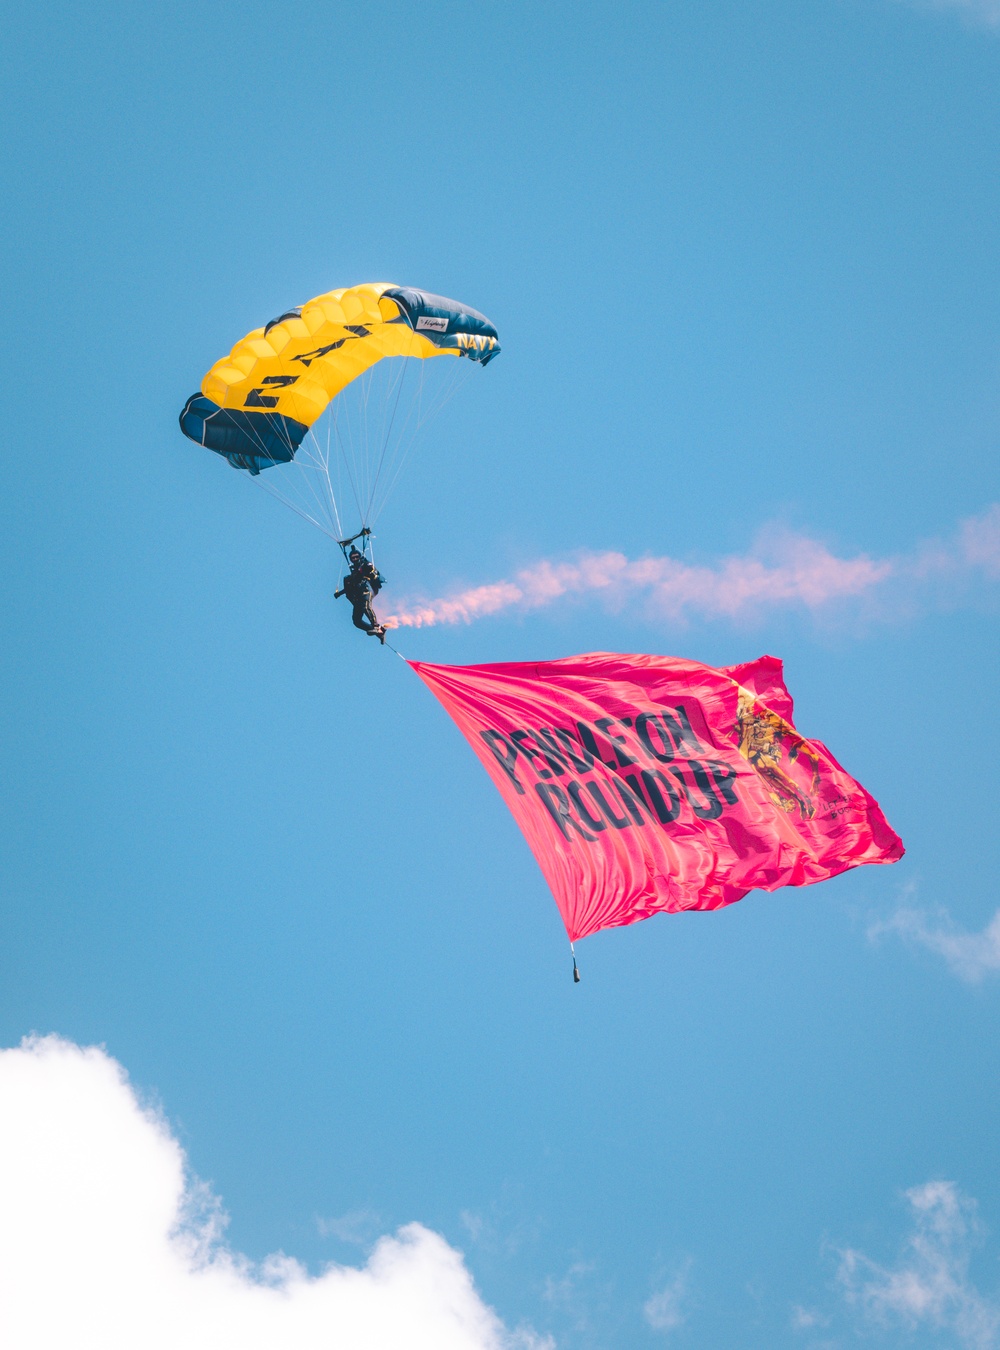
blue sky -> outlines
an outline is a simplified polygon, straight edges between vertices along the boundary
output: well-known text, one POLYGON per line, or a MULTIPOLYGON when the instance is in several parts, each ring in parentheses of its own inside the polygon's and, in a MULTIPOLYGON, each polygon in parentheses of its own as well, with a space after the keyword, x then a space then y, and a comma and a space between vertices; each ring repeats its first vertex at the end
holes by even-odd
POLYGON ((7 425, 2 557, 3 807, 0 1044, 34 1032, 107 1047, 227 1209, 230 1247, 255 1262, 280 1249, 317 1276, 331 1262, 363 1266, 373 1243, 415 1221, 459 1252, 484 1304, 561 1348, 1000 1344, 996 886, 997 446, 1000 417, 1000 14, 988 3, 912 5, 895 0, 704 4, 355 6, 38 4, 7 15, 3 54, 7 425), (514 824, 455 728, 401 662, 351 630, 330 542, 179 435, 176 414, 209 365, 248 329, 325 289, 384 278, 461 298, 496 321, 504 352, 445 408, 378 524, 392 606, 445 599, 613 553, 702 579, 682 592, 624 582, 405 633, 405 655, 446 664, 551 657, 589 650, 661 652, 727 665, 770 651, 784 658, 800 731, 821 738, 878 799, 909 849, 902 863, 743 902, 722 913, 661 918, 585 941, 575 988, 558 913, 514 824), (934 1293, 919 1308, 894 1299, 894 1273, 934 1293), (727 577, 780 573, 731 605, 727 577), (859 559, 872 565, 864 585, 828 585, 859 559), (819 559, 819 592, 802 581, 803 559, 819 559))

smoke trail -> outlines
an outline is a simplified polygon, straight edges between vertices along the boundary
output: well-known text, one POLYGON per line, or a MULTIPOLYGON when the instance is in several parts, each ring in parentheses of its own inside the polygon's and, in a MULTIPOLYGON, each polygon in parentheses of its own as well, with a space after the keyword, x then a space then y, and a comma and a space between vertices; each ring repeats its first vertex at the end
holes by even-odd
POLYGON ((631 559, 619 552, 582 552, 569 561, 542 560, 517 572, 514 577, 466 589, 438 599, 409 601, 386 621, 392 628, 468 624, 511 608, 538 610, 566 597, 595 594, 611 607, 621 609, 641 598, 651 617, 678 620, 689 616, 733 618, 767 607, 799 605, 813 612, 834 601, 871 594, 894 577, 911 599, 922 583, 967 578, 973 571, 1000 577, 1000 505, 993 505, 985 512, 962 523, 954 540, 924 545, 912 555, 878 560, 862 554, 852 558, 837 557, 823 544, 807 536, 770 531, 749 554, 726 557, 712 566, 694 566, 665 555, 631 559))

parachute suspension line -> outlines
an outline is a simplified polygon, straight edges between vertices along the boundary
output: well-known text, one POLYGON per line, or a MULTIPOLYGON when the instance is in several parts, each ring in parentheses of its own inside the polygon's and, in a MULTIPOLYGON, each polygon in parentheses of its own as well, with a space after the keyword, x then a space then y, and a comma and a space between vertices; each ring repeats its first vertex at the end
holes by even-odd
POLYGON ((298 484, 301 500, 318 513, 325 517, 331 530, 336 529, 335 507, 332 501, 332 485, 329 485, 321 449, 311 429, 307 433, 312 445, 301 446, 286 476, 288 482, 298 484), (318 480, 319 488, 313 478, 318 480))
POLYGON ((573 980, 574 983, 579 983, 581 978, 579 972, 575 955, 575 950, 574 945, 571 941, 570 947, 572 958, 573 980))
MULTIPOLYGON (((301 493, 301 498, 298 502, 279 489, 271 479, 259 474, 255 476, 261 488, 273 497, 328 535, 334 537, 334 523, 330 517, 329 504, 324 502, 317 494, 304 465, 300 463, 297 469, 292 467, 296 462, 294 449, 286 436, 285 440, 292 457, 288 465, 290 472, 283 481, 289 486, 294 482, 304 483, 309 494, 301 493), (318 520, 317 516, 327 518, 318 520)), ((254 430, 254 434, 263 453, 267 454, 267 448, 254 430)))
POLYGON ((402 380, 408 363, 405 357, 401 362, 390 360, 385 363, 388 377, 382 391, 377 426, 372 422, 372 438, 369 463, 370 473, 367 507, 369 520, 373 519, 377 511, 376 502, 379 482, 402 388, 402 380))
POLYGON ((380 507, 377 502, 379 474, 384 471, 384 462, 391 460, 392 430, 401 396, 405 366, 394 360, 385 360, 367 370, 332 400, 328 414, 328 439, 335 437, 338 453, 333 456, 337 464, 338 483, 342 485, 341 473, 346 474, 358 515, 363 525, 370 525, 380 507), (375 466, 376 450, 380 459, 375 466))
MULTIPOLYGON (((336 513, 337 519, 337 536, 341 533, 340 511, 337 507, 337 500, 340 496, 340 463, 337 461, 337 490, 333 492, 333 482, 329 486, 333 495, 333 509, 336 513)), ((327 418, 327 453, 324 458, 327 462, 327 476, 329 479, 329 446, 333 430, 333 414, 327 418)))
POLYGON ((447 358, 452 360, 451 372, 442 382, 442 387, 424 403, 424 393, 426 381, 429 376, 426 362, 420 362, 420 382, 417 398, 407 415, 404 430, 399 439, 399 447, 391 477, 383 493, 379 510, 384 509, 398 482, 409 456, 417 441, 424 426, 446 406, 464 384, 471 371, 471 363, 461 358, 447 358), (412 431, 407 437, 406 430, 412 419, 413 425, 412 431))
MULTIPOLYGON (((325 438, 316 426, 310 426, 302 443, 294 448, 287 428, 279 421, 272 427, 286 447, 289 459, 252 475, 267 493, 334 540, 342 540, 347 522, 343 508, 351 497, 362 525, 368 528, 387 506, 426 423, 454 396, 472 363, 452 355, 449 366, 434 365, 414 357, 386 358, 367 370, 329 402, 325 438), (408 366, 419 360, 418 370, 411 376, 408 366)), ((269 459, 269 447, 253 422, 246 429, 261 459, 269 459)))
POLYGON ((346 443, 351 455, 351 471, 354 484, 359 517, 362 523, 366 525, 365 504, 367 497, 367 476, 369 404, 372 380, 371 370, 361 373, 356 382, 356 389, 351 391, 344 403, 343 423, 347 431, 346 443), (351 393, 356 396, 357 404, 351 400, 351 393), (355 413, 357 413, 357 423, 355 426, 355 413))
POLYGON ((412 341, 398 328, 384 342, 382 298, 387 286, 366 284, 329 292, 283 314, 237 343, 227 358, 214 364, 202 383, 215 390, 227 364, 245 372, 235 383, 226 375, 219 409, 272 408, 275 416, 223 417, 209 429, 211 398, 207 393, 189 400, 180 417, 184 433, 258 479, 268 493, 328 535, 342 538, 349 508, 346 475, 362 525, 369 528, 392 492, 433 400, 425 398, 425 358, 448 355, 457 365, 433 368, 441 383, 427 382, 426 389, 441 390, 452 376, 472 364, 459 358, 464 354, 485 363, 498 351, 496 331, 482 315, 457 302, 410 289, 401 314, 413 331, 412 341), (456 325, 478 336, 466 347, 440 345, 432 334, 456 325), (416 401, 402 401, 403 385, 412 386, 405 361, 420 358, 420 383, 416 401), (297 381, 319 356, 324 363, 311 371, 319 387, 301 400, 305 385, 283 392, 297 381), (255 340, 295 316, 304 317, 305 329, 294 326, 279 329, 272 348, 255 340), (329 418, 325 437, 314 424, 319 406, 329 418), (421 311, 434 312, 434 319, 423 325, 416 318, 421 311), (362 340, 342 351, 348 335, 362 340), (272 389, 268 396, 250 385, 272 389), (420 340, 421 326, 431 330, 420 340))
MULTIPOLYGON (((311 429, 309 435, 315 449, 294 446, 284 425, 279 421, 274 428, 289 452, 289 461, 272 466, 281 477, 272 477, 272 471, 265 470, 252 475, 264 491, 330 537, 336 538, 341 533, 335 497, 322 451, 311 429), (318 491, 313 479, 314 472, 326 491, 318 491), (285 490, 276 486, 279 481, 285 490)), ((270 458, 269 449, 253 423, 246 428, 259 448, 263 458, 270 458)), ((282 360, 280 369, 285 370, 285 364, 282 360)))
MULTIPOLYGON (((336 525, 338 536, 342 534, 342 524, 338 504, 338 492, 334 488, 330 473, 330 427, 328 418, 326 448, 323 457, 324 468, 336 525)), ((339 488, 339 475, 338 477, 338 490, 339 488)))
MULTIPOLYGON (((268 479, 259 472, 253 478, 263 490, 304 519, 331 537, 335 537, 326 524, 283 493, 268 479)), ((262 456, 268 456, 268 447, 253 425, 248 428, 260 448, 262 456)), ((295 451, 287 435, 283 435, 284 440, 294 461, 295 451)))
POLYGON ((372 484, 368 504, 369 515, 373 512, 375 496, 378 484, 397 413, 409 358, 403 357, 403 365, 398 380, 393 408, 388 427, 383 438, 378 464, 372 484))
POLYGON ((302 518, 316 527, 330 538, 336 540, 336 534, 321 521, 307 512, 273 486, 269 481, 259 483, 262 489, 302 518))
POLYGON ((364 479, 362 497, 365 504, 362 518, 365 525, 369 523, 371 507, 371 495, 373 428, 373 413, 371 405, 373 401, 378 403, 379 420, 378 439, 380 439, 384 418, 386 396, 384 392, 379 399, 372 399, 376 389, 377 374, 374 366, 362 378, 364 416, 362 422, 364 433, 362 460, 364 479))
POLYGON ((303 468, 314 467, 323 491, 318 491, 309 473, 304 474, 305 481, 319 509, 325 511, 338 536, 342 533, 341 524, 332 482, 330 478, 328 461, 319 442, 310 427, 308 435, 311 444, 303 463, 303 468))
POLYGON ((339 426, 337 419, 339 408, 335 403, 334 407, 327 418, 327 457, 329 462, 331 458, 336 465, 338 496, 341 500, 345 500, 344 480, 345 472, 353 494, 353 487, 349 473, 346 473, 346 467, 340 443, 339 426), (332 441, 336 432, 336 442, 332 441))
POLYGON ((355 543, 359 539, 363 539, 362 553, 373 552, 369 541, 374 537, 370 529, 364 527, 354 535, 346 538, 336 540, 344 556, 345 561, 349 563, 349 557, 348 546, 355 543))
POLYGON ((370 367, 361 377, 361 388, 363 392, 363 409, 362 426, 364 435, 361 458, 361 464, 364 475, 361 493, 365 506, 361 522, 367 526, 370 512, 372 444, 372 415, 371 406, 377 378, 375 368, 370 367))
MULTIPOLYGON (((341 432, 339 415, 341 410, 341 405, 335 401, 335 405, 332 417, 334 430, 340 450, 340 459, 346 471, 356 506, 363 523, 363 513, 357 487, 357 477, 348 460, 348 450, 341 432)), ((345 418, 348 422, 347 439, 353 450, 354 439, 351 433, 349 412, 345 412, 345 418)))
MULTIPOLYGON (((326 420, 326 461, 329 472, 331 455, 336 466, 337 480, 337 486, 334 495, 335 502, 343 499, 344 491, 343 479, 344 469, 341 456, 335 453, 332 439, 335 423, 335 413, 331 411, 326 420)), ((338 536, 343 535, 342 524, 338 508, 337 512, 338 536)))
POLYGON ((319 498, 310 482, 306 463, 300 463, 296 470, 289 465, 290 472, 283 481, 289 486, 293 482, 305 483, 313 500, 309 502, 307 494, 300 489, 300 500, 296 500, 287 493, 278 488, 272 478, 264 478, 262 474, 257 476, 257 481, 263 490, 304 519, 313 524, 329 537, 337 538, 337 531, 331 517, 330 505, 319 498))
MULTIPOLYGON (((379 512, 386 506, 405 463, 416 441, 420 428, 419 409, 423 398, 427 368, 426 363, 421 360, 419 364, 417 389, 407 411, 394 448, 389 455, 385 484, 381 501, 378 508, 379 512), (411 423, 415 424, 411 432, 411 423)), ((403 358, 408 361, 416 358, 403 358)))
MULTIPOLYGON (((326 415, 326 451, 316 434, 319 428, 310 428, 307 445, 300 447, 296 460, 304 482, 297 510, 311 521, 318 510, 329 519, 328 532, 342 539, 347 501, 352 499, 361 525, 371 526, 387 505, 424 427, 454 396, 472 365, 468 361, 452 355, 449 367, 429 363, 413 356, 383 359, 367 370, 331 400, 326 415), (315 474, 320 490, 318 500, 315 483, 307 501, 304 484, 315 474), (408 367, 417 361, 419 369, 411 376, 408 367)), ((272 478, 296 481, 295 471, 281 465, 272 478)))
POLYGON ((367 525, 368 507, 370 492, 372 420, 374 415, 372 404, 378 401, 373 398, 376 373, 374 368, 362 376, 361 388, 363 397, 359 420, 360 434, 355 437, 358 448, 359 480, 359 491, 362 513, 362 522, 367 525))

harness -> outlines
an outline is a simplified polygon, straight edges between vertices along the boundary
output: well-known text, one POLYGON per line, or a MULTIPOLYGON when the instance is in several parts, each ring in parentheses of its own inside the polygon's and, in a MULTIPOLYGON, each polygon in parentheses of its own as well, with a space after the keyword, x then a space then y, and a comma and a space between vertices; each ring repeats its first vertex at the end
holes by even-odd
POLYGON ((346 539, 337 541, 350 571, 344 582, 344 593, 351 602, 363 601, 366 595, 377 595, 385 580, 375 565, 371 530, 365 526, 357 534, 346 539), (361 561, 356 568, 351 562, 350 548, 359 538, 362 542, 360 551, 361 561))

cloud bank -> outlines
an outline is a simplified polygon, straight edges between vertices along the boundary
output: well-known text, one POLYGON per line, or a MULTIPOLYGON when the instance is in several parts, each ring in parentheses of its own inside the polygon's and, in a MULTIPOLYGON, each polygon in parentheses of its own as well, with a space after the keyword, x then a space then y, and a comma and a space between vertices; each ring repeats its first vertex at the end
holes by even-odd
POLYGON ((848 1302, 868 1324, 885 1329, 940 1331, 950 1334, 958 1344, 971 1350, 994 1350, 1000 1343, 1000 1304, 980 1293, 969 1277, 971 1255, 984 1236, 973 1202, 948 1181, 931 1181, 906 1192, 913 1229, 895 1266, 882 1266, 858 1250, 848 1249, 841 1252, 838 1281, 848 1302))
POLYGON ((935 589, 961 587, 980 577, 1000 578, 1000 504, 995 504, 980 515, 962 522, 953 539, 928 543, 910 555, 892 558, 838 557, 820 542, 805 535, 771 529, 763 533, 751 553, 724 557, 713 565, 692 565, 665 555, 630 559, 620 552, 581 552, 572 560, 540 560, 509 578, 461 590, 440 598, 405 602, 387 621, 388 626, 418 628, 439 625, 468 624, 509 610, 536 611, 570 598, 592 596, 608 607, 620 611, 638 604, 647 619, 678 622, 691 617, 736 620, 778 608, 796 607, 817 613, 837 602, 883 598, 886 612, 896 612, 935 589))
POLYGON ((958 928, 944 909, 932 911, 902 906, 887 920, 873 924, 868 930, 870 938, 876 939, 887 933, 896 934, 912 944, 921 946, 943 958, 951 972, 968 983, 975 984, 992 975, 1000 974, 1000 909, 979 933, 958 928))
POLYGON ((510 1332, 478 1295, 460 1253, 417 1222, 377 1241, 366 1264, 360 1268, 332 1265, 316 1277, 281 1253, 254 1264, 224 1244, 225 1215, 206 1187, 188 1178, 183 1151, 161 1117, 140 1105, 121 1067, 103 1051, 48 1036, 0 1053, 0 1195, 0 1322, 5 1350, 137 1350, 387 1350, 553 1350, 530 1331, 510 1332))
POLYGON ((972 25, 1000 31, 1000 0, 916 0, 919 8, 956 13, 972 25))
POLYGON ((689 1260, 675 1273, 673 1277, 649 1298, 644 1305, 643 1310, 646 1322, 652 1329, 668 1335, 683 1325, 686 1320, 686 1302, 688 1291, 691 1262, 689 1260))

